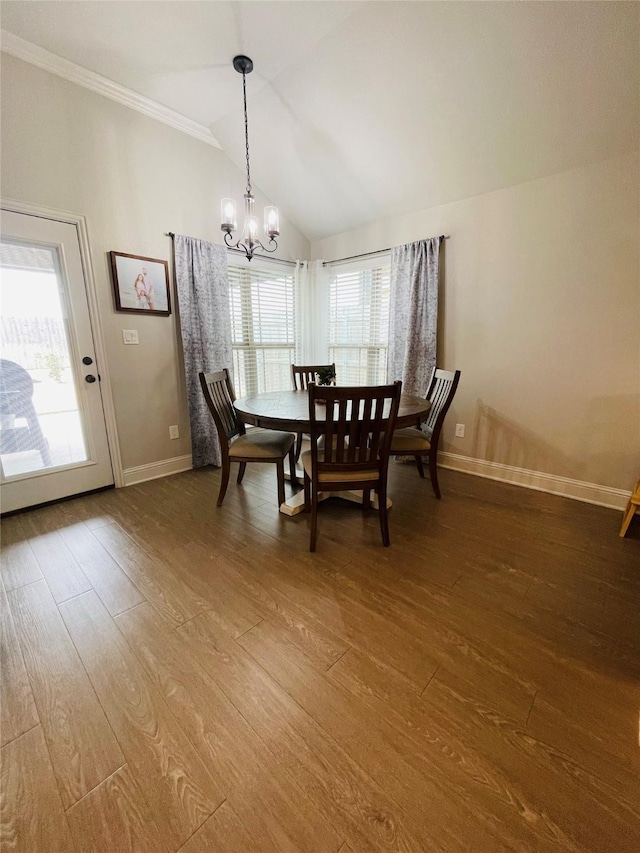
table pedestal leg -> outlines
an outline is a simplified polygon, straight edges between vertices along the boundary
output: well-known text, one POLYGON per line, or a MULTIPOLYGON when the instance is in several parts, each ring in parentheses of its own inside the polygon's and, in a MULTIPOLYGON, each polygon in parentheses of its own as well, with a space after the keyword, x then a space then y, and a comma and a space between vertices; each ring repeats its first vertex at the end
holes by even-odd
MULTIPOLYGON (((280 505, 280 513, 290 516, 294 516, 305 511, 304 504, 304 491, 300 491, 280 505)), ((345 491, 343 492, 321 492, 319 495, 319 502, 335 497, 362 505, 362 491, 345 491)), ((378 508, 378 501, 377 496, 374 492, 371 497, 371 505, 376 511, 378 508)), ((387 508, 392 508, 392 501, 387 497, 387 508)))

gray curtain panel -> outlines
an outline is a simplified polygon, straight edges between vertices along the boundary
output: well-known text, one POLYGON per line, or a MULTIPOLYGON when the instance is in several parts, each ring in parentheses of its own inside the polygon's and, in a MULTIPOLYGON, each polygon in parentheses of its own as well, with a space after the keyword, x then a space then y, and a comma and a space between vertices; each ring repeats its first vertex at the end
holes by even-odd
POLYGON ((176 282, 191 430, 193 467, 201 467, 210 464, 221 466, 222 458, 215 424, 206 404, 199 380, 199 371, 212 372, 227 368, 232 371, 232 354, 227 253, 223 247, 182 235, 175 235, 174 240, 176 282))
POLYGON ((389 343, 387 374, 388 381, 402 380, 404 393, 425 397, 431 373, 436 362, 439 262, 440 237, 436 237, 393 248, 391 255, 389 343))

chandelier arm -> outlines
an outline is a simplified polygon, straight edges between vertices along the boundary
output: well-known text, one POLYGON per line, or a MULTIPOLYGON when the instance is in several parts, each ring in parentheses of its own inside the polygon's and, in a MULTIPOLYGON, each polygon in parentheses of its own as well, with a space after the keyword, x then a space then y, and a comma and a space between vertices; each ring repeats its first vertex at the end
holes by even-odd
POLYGON ((268 248, 259 241, 258 242, 262 251, 272 253, 276 251, 278 247, 277 241, 272 237, 269 242, 270 246, 273 242, 273 248, 268 248))
POLYGON ((227 238, 231 236, 228 231, 225 235, 224 240, 228 248, 239 250, 244 252, 249 262, 254 256, 255 252, 259 250, 268 253, 272 253, 276 251, 278 247, 277 241, 273 238, 270 238, 269 245, 273 244, 273 248, 269 248, 263 244, 259 239, 249 246, 248 246, 239 239, 235 242, 229 242, 227 238))

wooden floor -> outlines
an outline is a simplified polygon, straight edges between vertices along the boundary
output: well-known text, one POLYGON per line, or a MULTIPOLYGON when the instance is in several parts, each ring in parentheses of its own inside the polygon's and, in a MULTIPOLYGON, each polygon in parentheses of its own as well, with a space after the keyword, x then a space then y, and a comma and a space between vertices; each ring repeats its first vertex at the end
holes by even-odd
POLYGON ((640 519, 634 520, 627 539, 618 538, 621 513, 443 470, 441 502, 411 466, 395 464, 391 475, 391 548, 381 546, 376 514, 334 499, 321 506, 318 551, 308 554, 308 515, 286 518, 277 512, 273 466, 250 466, 241 488, 232 481, 223 508, 215 509, 220 472, 208 469, 74 500, 9 518, 3 522, 2 721, 2 851, 198 853, 421 851, 581 851, 611 853, 640 850, 639 722, 640 626, 640 519))

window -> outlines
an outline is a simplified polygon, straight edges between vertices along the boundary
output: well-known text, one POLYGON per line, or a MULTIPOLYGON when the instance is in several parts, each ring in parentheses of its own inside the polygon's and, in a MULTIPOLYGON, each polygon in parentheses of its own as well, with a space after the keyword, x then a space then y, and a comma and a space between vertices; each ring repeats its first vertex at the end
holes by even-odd
POLYGON ((273 263, 268 270, 253 267, 229 264, 230 304, 234 377, 234 385, 237 396, 243 397, 249 394, 291 388, 290 365, 295 361, 296 343, 296 327, 294 289, 295 280, 292 267, 282 268, 273 263))
POLYGON ((373 385, 386 383, 390 287, 389 260, 376 258, 373 266, 336 265, 329 269, 329 361, 335 361, 338 383, 345 385, 373 385))

